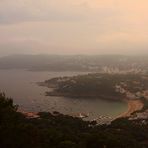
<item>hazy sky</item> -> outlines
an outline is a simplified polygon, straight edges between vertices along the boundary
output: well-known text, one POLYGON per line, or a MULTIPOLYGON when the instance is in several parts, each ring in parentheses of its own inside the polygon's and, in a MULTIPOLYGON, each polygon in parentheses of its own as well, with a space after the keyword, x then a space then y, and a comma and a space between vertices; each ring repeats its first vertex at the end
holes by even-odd
POLYGON ((148 0, 0 0, 0 54, 32 53, 35 54, 41 53, 70 54, 111 54, 144 53, 148 53, 148 0))

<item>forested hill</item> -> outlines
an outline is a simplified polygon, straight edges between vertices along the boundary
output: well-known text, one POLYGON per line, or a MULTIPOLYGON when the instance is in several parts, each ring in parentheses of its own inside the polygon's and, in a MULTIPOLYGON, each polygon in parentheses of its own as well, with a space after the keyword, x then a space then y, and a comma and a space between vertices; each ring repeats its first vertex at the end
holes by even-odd
POLYGON ((59 113, 53 114, 45 112, 39 113, 38 112, 39 118, 28 118, 21 113, 17 112, 17 106, 13 105, 12 99, 7 98, 4 94, 0 94, 0 148, 60 148, 105 148, 103 147, 110 148, 148 148, 148 122, 146 119, 144 124, 141 120, 130 121, 126 119, 119 119, 115 121, 110 125, 97 126, 95 122, 85 122, 78 118, 74 118, 69 116, 63 115, 59 113))
POLYGON ((113 100, 134 99, 139 99, 147 97, 146 93, 148 90, 148 75, 146 74, 139 74, 135 73, 125 74, 114 74, 94 73, 96 74, 91 73, 91 74, 80 75, 71 77, 60 77, 51 79, 39 84, 52 88, 53 88, 53 91, 47 92, 47 95, 52 96, 64 96, 80 98, 92 98, 107 99, 113 100))

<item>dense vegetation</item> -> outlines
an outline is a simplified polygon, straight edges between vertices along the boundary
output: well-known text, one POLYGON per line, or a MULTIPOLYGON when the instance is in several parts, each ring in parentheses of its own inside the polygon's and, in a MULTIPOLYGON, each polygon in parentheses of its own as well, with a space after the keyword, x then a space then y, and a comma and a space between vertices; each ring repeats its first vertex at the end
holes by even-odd
POLYGON ((118 100, 124 98, 126 98, 127 92, 133 93, 142 92, 148 89, 148 77, 147 75, 137 74, 103 74, 98 73, 94 74, 82 75, 70 77, 63 77, 55 78, 45 81, 44 85, 49 87, 53 87, 55 89, 51 92, 48 92, 47 95, 64 96, 77 97, 84 97, 93 98, 95 97, 105 99, 118 100), (122 91, 124 90, 124 92, 123 92, 117 91, 116 85, 122 87, 122 91))
POLYGON ((40 114, 39 112, 40 118, 30 119, 26 117, 21 113, 17 112, 17 106, 13 105, 12 99, 8 98, 3 94, 0 94, 0 148, 148 148, 148 121, 144 124, 140 121, 130 121, 126 119, 120 119, 113 121, 111 125, 98 126, 93 122, 85 122, 78 118, 75 118, 57 113, 53 114, 45 112, 40 114))

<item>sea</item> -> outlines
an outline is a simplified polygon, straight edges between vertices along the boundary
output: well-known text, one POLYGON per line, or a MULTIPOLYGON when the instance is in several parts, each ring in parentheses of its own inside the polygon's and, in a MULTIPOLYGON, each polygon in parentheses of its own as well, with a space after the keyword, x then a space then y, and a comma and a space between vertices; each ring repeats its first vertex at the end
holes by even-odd
POLYGON ((80 113, 88 115, 91 120, 101 116, 106 116, 114 118, 127 110, 127 104, 124 102, 109 101, 98 98, 91 99, 85 98, 78 98, 80 99, 66 97, 46 96, 45 93, 50 90, 50 89, 46 87, 40 86, 36 83, 40 82, 44 82, 46 80, 57 77, 66 76, 73 76, 87 74, 87 72, 60 72, 38 71, 30 71, 23 69, 2 69, 4 70, 0 70, 0 90, 1 92, 5 92, 6 96, 11 97, 14 101, 15 104, 19 105, 19 109, 23 111, 32 112, 52 112, 57 111, 64 114, 71 115, 79 115, 80 113))

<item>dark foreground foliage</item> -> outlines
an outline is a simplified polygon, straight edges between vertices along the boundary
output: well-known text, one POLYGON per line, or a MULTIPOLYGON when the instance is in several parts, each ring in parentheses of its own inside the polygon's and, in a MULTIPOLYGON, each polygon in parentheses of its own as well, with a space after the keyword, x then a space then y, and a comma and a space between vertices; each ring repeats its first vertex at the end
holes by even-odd
POLYGON ((39 113, 40 118, 36 119, 28 119, 22 114, 17 111, 17 106, 14 107, 12 99, 6 98, 4 94, 0 94, 0 148, 148 148, 148 123, 143 124, 139 121, 135 122, 128 121, 127 119, 119 119, 115 121, 109 126, 94 126, 95 123, 85 122, 80 119, 60 114, 53 115, 49 113, 39 113))

